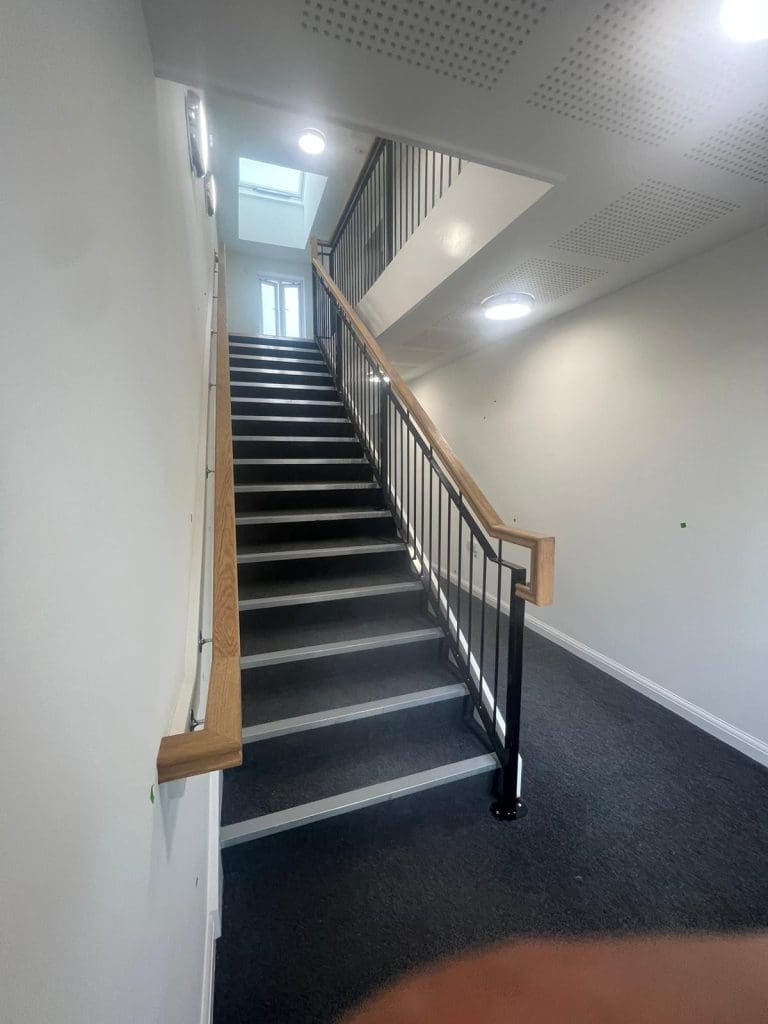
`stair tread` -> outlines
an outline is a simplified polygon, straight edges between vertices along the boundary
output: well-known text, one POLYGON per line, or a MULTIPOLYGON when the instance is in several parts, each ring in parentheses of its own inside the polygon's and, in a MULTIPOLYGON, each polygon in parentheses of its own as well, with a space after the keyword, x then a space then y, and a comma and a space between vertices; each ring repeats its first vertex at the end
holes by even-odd
POLYGON ((452 682, 441 687, 433 687, 368 701, 354 703, 338 707, 326 708, 316 712, 278 719, 242 728, 243 743, 262 742, 283 735, 322 728, 327 728, 353 721, 376 717, 443 701, 464 699, 468 693, 466 684, 458 682, 452 682))
POLYGON ((353 445, 360 445, 358 438, 350 436, 294 435, 249 435, 233 435, 232 442, 265 443, 282 443, 290 444, 301 443, 317 443, 321 444, 332 443, 337 443, 353 445))
POLYGON ((309 540, 305 542, 278 542, 244 545, 238 546, 238 562, 245 564, 253 560, 266 561, 270 555, 285 556, 290 555, 297 558, 312 557, 333 557, 341 553, 365 553, 371 550, 386 552, 405 551, 405 545, 397 538, 373 538, 353 535, 343 540, 309 540))
POLYGON ((291 492, 345 490, 374 490, 380 486, 374 481, 342 480, 340 481, 308 481, 297 483, 268 482, 255 484, 237 484, 234 488, 235 493, 291 492))
MULTIPOLYGON (((396 634, 404 634, 433 628, 435 623, 425 612, 413 609, 398 611, 392 609, 383 614, 378 608, 368 611, 367 602, 360 602, 351 608, 347 608, 344 615, 328 614, 302 620, 297 609, 288 617, 281 609, 273 614, 268 626, 264 623, 265 612, 241 616, 241 656, 269 653, 374 638, 396 634)), ((327 612, 329 606, 319 606, 327 612)), ((317 614, 317 608, 310 609, 317 614)))
POLYGON ((332 743, 324 730, 308 731, 244 746, 243 766, 225 771, 226 782, 222 809, 222 825, 231 824, 424 770, 435 768, 487 753, 487 748, 474 732, 464 726, 454 707, 438 704, 415 708, 372 719, 367 719, 334 726, 332 743))
POLYGON ((254 599, 275 597, 298 596, 309 593, 319 593, 373 586, 390 585, 420 581, 409 569, 407 563, 395 568, 387 563, 380 567, 374 563, 368 568, 348 568, 343 560, 337 560, 338 568, 335 572, 332 568, 321 576, 314 576, 297 579, 243 581, 239 587, 240 602, 254 599))
POLYGON ((415 691, 441 687, 457 681, 456 677, 446 664, 429 655, 416 656, 410 651, 394 657, 388 652, 366 656, 364 666, 356 659, 314 662, 302 671, 302 666, 296 666, 287 685, 284 666, 261 668, 253 684, 246 675, 243 681, 243 726, 250 726, 284 718, 314 713, 333 707, 342 707, 364 702, 399 696, 415 691))
MULTIPOLYGON (((423 815, 425 805, 442 815, 455 803, 456 784, 464 784, 478 778, 491 779, 500 765, 494 753, 485 753, 359 788, 224 826, 220 830, 220 841, 222 850, 296 828, 326 821, 340 815, 374 808, 385 803, 391 806, 393 801, 441 790, 448 785, 452 786, 450 795, 438 799, 439 803, 425 804, 421 799, 417 813, 423 815)), ((378 819, 369 817, 367 824, 369 828, 378 819)), ((412 815, 414 809, 412 804, 405 813, 412 815)), ((488 781, 482 789, 488 794, 488 781)), ((477 792, 477 785, 473 782, 473 791, 477 792)), ((469 791, 462 787, 460 795, 469 791)))
POLYGON ((287 507, 239 514, 236 517, 236 525, 253 525, 270 522, 301 523, 334 520, 340 517, 346 519, 384 518, 391 517, 389 509, 378 506, 361 505, 355 507, 343 506, 313 509, 302 506, 287 507))

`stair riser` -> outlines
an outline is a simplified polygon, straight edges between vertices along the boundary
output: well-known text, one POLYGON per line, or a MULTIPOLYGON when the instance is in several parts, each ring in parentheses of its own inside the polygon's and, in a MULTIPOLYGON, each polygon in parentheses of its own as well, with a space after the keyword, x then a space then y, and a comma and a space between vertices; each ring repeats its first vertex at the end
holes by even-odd
POLYGON ((356 439, 350 438, 348 442, 313 440, 309 441, 266 441, 255 439, 249 440, 234 440, 233 445, 234 459, 257 458, 299 459, 304 458, 362 458, 362 447, 356 439))
POLYGON ((245 366, 266 369, 303 371, 307 373, 327 373, 327 366, 319 354, 311 358, 303 358, 300 353, 288 352, 281 354, 277 352, 258 352, 248 353, 240 349, 230 349, 230 366, 245 366))
POLYGON ((291 436, 314 436, 347 437, 355 441, 352 424, 339 415, 339 422, 318 417, 281 417, 273 413, 263 416, 250 412, 233 417, 233 435, 258 435, 267 433, 272 436, 284 435, 291 436))
MULTIPOLYGON (((438 641, 408 646, 389 648, 358 655, 347 655, 323 659, 323 679, 332 682, 334 678, 354 674, 359 675, 376 672, 406 670, 433 667, 439 651, 438 641)), ((260 669, 243 670, 241 677, 243 692, 256 693, 261 685, 271 688, 279 688, 283 686, 316 686, 318 677, 317 665, 307 662, 299 662, 292 666, 283 665, 267 666, 260 669)))
POLYGON ((264 543, 292 542, 300 546, 303 542, 326 540, 330 542, 339 541, 349 537, 392 538, 396 537, 396 530, 392 518, 382 519, 371 519, 289 523, 281 524, 238 525, 237 530, 237 546, 264 543))
MULTIPOLYGON (((271 386, 268 382, 244 381, 254 386, 238 389, 237 384, 243 382, 233 378, 231 392, 233 403, 237 401, 245 405, 255 405, 257 401, 274 400, 269 404, 276 405, 276 400, 282 403, 309 402, 316 403, 326 409, 325 415, 342 416, 346 414, 343 405, 328 406, 324 403, 340 401, 336 390, 317 386, 299 387, 282 384, 271 386)), ((301 406, 295 406, 290 415, 315 415, 311 413, 300 412, 301 406)), ((249 412, 248 408, 237 410, 232 411, 249 412)))
POLYGON ((326 387, 333 384, 333 379, 326 369, 310 372, 295 370, 267 370, 255 365, 251 361, 239 360, 237 356, 230 362, 229 369, 232 374, 237 372, 238 380, 251 380, 255 384, 280 384, 290 388, 301 384, 307 387, 326 387))
POLYGON ((346 556, 283 561, 239 564, 238 569, 238 578, 242 586, 250 581, 273 582, 299 580, 306 581, 306 590, 312 590, 312 579, 324 579, 331 575, 360 570, 365 571, 366 566, 383 571, 387 570, 407 572, 411 564, 408 554, 404 550, 390 553, 346 556))
POLYGON ((262 380, 242 368, 234 367, 231 372, 230 382, 232 386, 237 388, 237 384, 249 384, 248 393, 249 398, 281 398, 285 401, 290 398, 297 398, 303 401, 339 401, 339 394, 331 382, 324 384, 321 380, 302 385, 296 381, 285 381, 279 384, 262 380))
POLYGON ((356 482, 373 480, 373 471, 368 463, 330 463, 324 464, 295 464, 287 463, 268 465, 250 465, 238 464, 234 465, 235 484, 278 482, 286 483, 347 481, 356 482))
POLYGON ((231 840, 229 828, 222 831, 222 858, 226 872, 250 861, 256 848, 253 844, 292 828, 299 829, 312 842, 327 842, 329 833, 337 843, 339 834, 344 834, 344 824, 347 820, 355 827, 355 834, 375 835, 383 839, 391 834, 401 837, 404 830, 421 828, 426 821, 442 822, 455 816, 457 806, 485 805, 492 795, 496 795, 495 780, 500 773, 496 770, 487 770, 458 779, 453 779, 393 798, 377 801, 336 814, 329 813, 313 821, 293 823, 287 820, 283 827, 266 830, 251 838, 231 840))
POLYGON ((287 418, 298 417, 302 418, 311 417, 326 420, 332 420, 344 417, 345 413, 344 406, 311 400, 301 400, 301 405, 294 401, 278 400, 257 400, 250 396, 232 394, 232 408, 234 413, 255 416, 277 416, 287 418))
POLYGON ((230 345, 268 346, 277 350, 284 351, 288 349, 299 349, 314 353, 319 351, 318 347, 314 340, 308 339, 282 339, 258 336, 253 337, 230 334, 229 339, 230 345))
POLYGON ((288 492, 271 491, 261 492, 235 492, 235 508, 237 514, 260 510, 290 509, 295 510, 321 508, 348 508, 366 506, 383 506, 380 488, 365 488, 357 490, 335 489, 329 490, 300 490, 288 492))
MULTIPOLYGON (((396 767, 388 762, 387 755, 392 739, 399 735, 412 740, 413 755, 405 770, 423 770, 440 765, 439 755, 422 752, 422 744, 428 741, 439 743, 439 737, 460 728, 464 715, 464 701, 456 700, 427 705, 374 718, 333 727, 332 735, 325 730, 295 734, 246 745, 243 750, 243 765, 227 771, 222 812, 222 825, 252 817, 254 813, 270 813, 306 799, 321 798, 334 792, 334 781, 325 782, 322 771, 312 779, 306 792, 275 792, 270 784, 270 777, 263 773, 265 766, 273 777, 284 769, 300 777, 303 765, 318 766, 328 760, 349 783, 337 792, 386 781, 396 767), (334 741, 329 749, 329 735, 334 741)), ((472 752, 480 753, 476 746, 472 752)))
POLYGON ((422 590, 393 595, 359 598, 349 601, 339 601, 295 606, 289 609, 281 608, 245 611, 240 611, 240 628, 244 649, 249 649, 247 638, 254 635, 265 639, 276 628, 284 625, 288 617, 293 628, 316 627, 320 631, 324 625, 335 625, 341 620, 350 624, 369 618, 374 615, 384 617, 391 614, 418 614, 424 610, 426 603, 426 595, 422 590))

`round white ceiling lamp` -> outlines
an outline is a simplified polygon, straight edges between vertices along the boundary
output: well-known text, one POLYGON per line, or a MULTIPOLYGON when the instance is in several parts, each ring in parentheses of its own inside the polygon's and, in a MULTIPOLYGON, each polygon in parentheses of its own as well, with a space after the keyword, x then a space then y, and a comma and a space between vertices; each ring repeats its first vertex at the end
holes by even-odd
POLYGON ((186 94, 186 109, 187 131, 190 159, 193 171, 197 177, 202 177, 208 172, 209 162, 209 134, 205 109, 199 94, 190 89, 186 94))
POLYGON ((720 21, 721 29, 727 37, 736 42, 745 43, 756 42, 768 39, 768 0, 723 0, 720 11, 720 21))
POLYGON ((204 193, 206 209, 209 216, 214 216, 216 211, 217 199, 215 179, 210 171, 204 176, 203 186, 204 184, 204 193))
POLYGON ((311 128, 307 128, 300 135, 298 141, 299 147, 306 153, 310 155, 318 155, 323 152, 326 146, 326 142, 325 135, 317 129, 311 128))
POLYGON ((481 304, 485 318, 496 321, 506 321, 520 319, 530 314, 535 306, 535 300, 533 296, 527 293, 506 292, 492 295, 485 299, 481 304))

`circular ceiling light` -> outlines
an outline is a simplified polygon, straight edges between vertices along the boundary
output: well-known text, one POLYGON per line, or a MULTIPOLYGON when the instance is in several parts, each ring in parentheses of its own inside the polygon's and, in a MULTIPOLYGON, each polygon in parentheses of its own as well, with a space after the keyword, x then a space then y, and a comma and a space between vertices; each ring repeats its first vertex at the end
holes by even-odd
POLYGON ((186 94, 186 107, 187 129, 190 159, 193 170, 197 177, 202 177, 208 172, 209 156, 209 134, 205 109, 199 94, 192 90, 188 90, 186 94))
POLYGON ((721 6, 720 15, 720 25, 724 34, 734 41, 744 43, 755 42, 768 39, 768 0, 724 0, 721 6))
POLYGON ((209 216, 215 216, 217 201, 215 180, 210 170, 204 177, 204 192, 206 209, 209 216))
POLYGON ((525 293, 516 293, 510 292, 495 294, 483 300, 482 305, 484 315, 488 320, 503 321, 519 319, 531 314, 535 306, 535 300, 532 295, 525 293))
POLYGON ((324 134, 319 130, 312 128, 308 128, 303 131, 298 140, 299 147, 306 153, 312 155, 318 155, 324 151, 326 144, 326 140, 324 134))

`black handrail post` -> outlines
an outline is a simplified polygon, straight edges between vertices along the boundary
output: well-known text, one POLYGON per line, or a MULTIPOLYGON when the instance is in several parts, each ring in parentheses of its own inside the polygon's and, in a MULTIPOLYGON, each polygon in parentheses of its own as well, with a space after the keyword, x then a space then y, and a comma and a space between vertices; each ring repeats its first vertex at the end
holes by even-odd
POLYGON ((335 367, 334 365, 336 385, 341 393, 342 390, 342 352, 343 348, 342 335, 342 317, 340 312, 337 307, 334 318, 335 324, 334 334, 335 342, 335 367))
POLYGON ((385 208, 384 212, 385 224, 385 267, 391 263, 394 255, 394 232, 395 228, 394 213, 394 144, 391 140, 387 140, 385 150, 385 161, 384 165, 385 181, 385 208))
MULTIPOLYGON (((525 601, 516 594, 516 584, 525 582, 525 571, 512 569, 508 634, 505 713, 504 754, 501 770, 499 799, 492 804, 491 812, 498 820, 507 821, 517 820, 526 814, 527 810, 518 790, 518 784, 524 629, 525 601)), ((501 617, 501 606, 496 609, 497 616, 501 617)), ((498 571, 502 573, 502 564, 499 562, 498 571)))
POLYGON ((385 493, 387 499, 389 495, 388 462, 389 436, 389 385, 382 378, 380 382, 379 427, 379 466, 380 480, 385 493))

